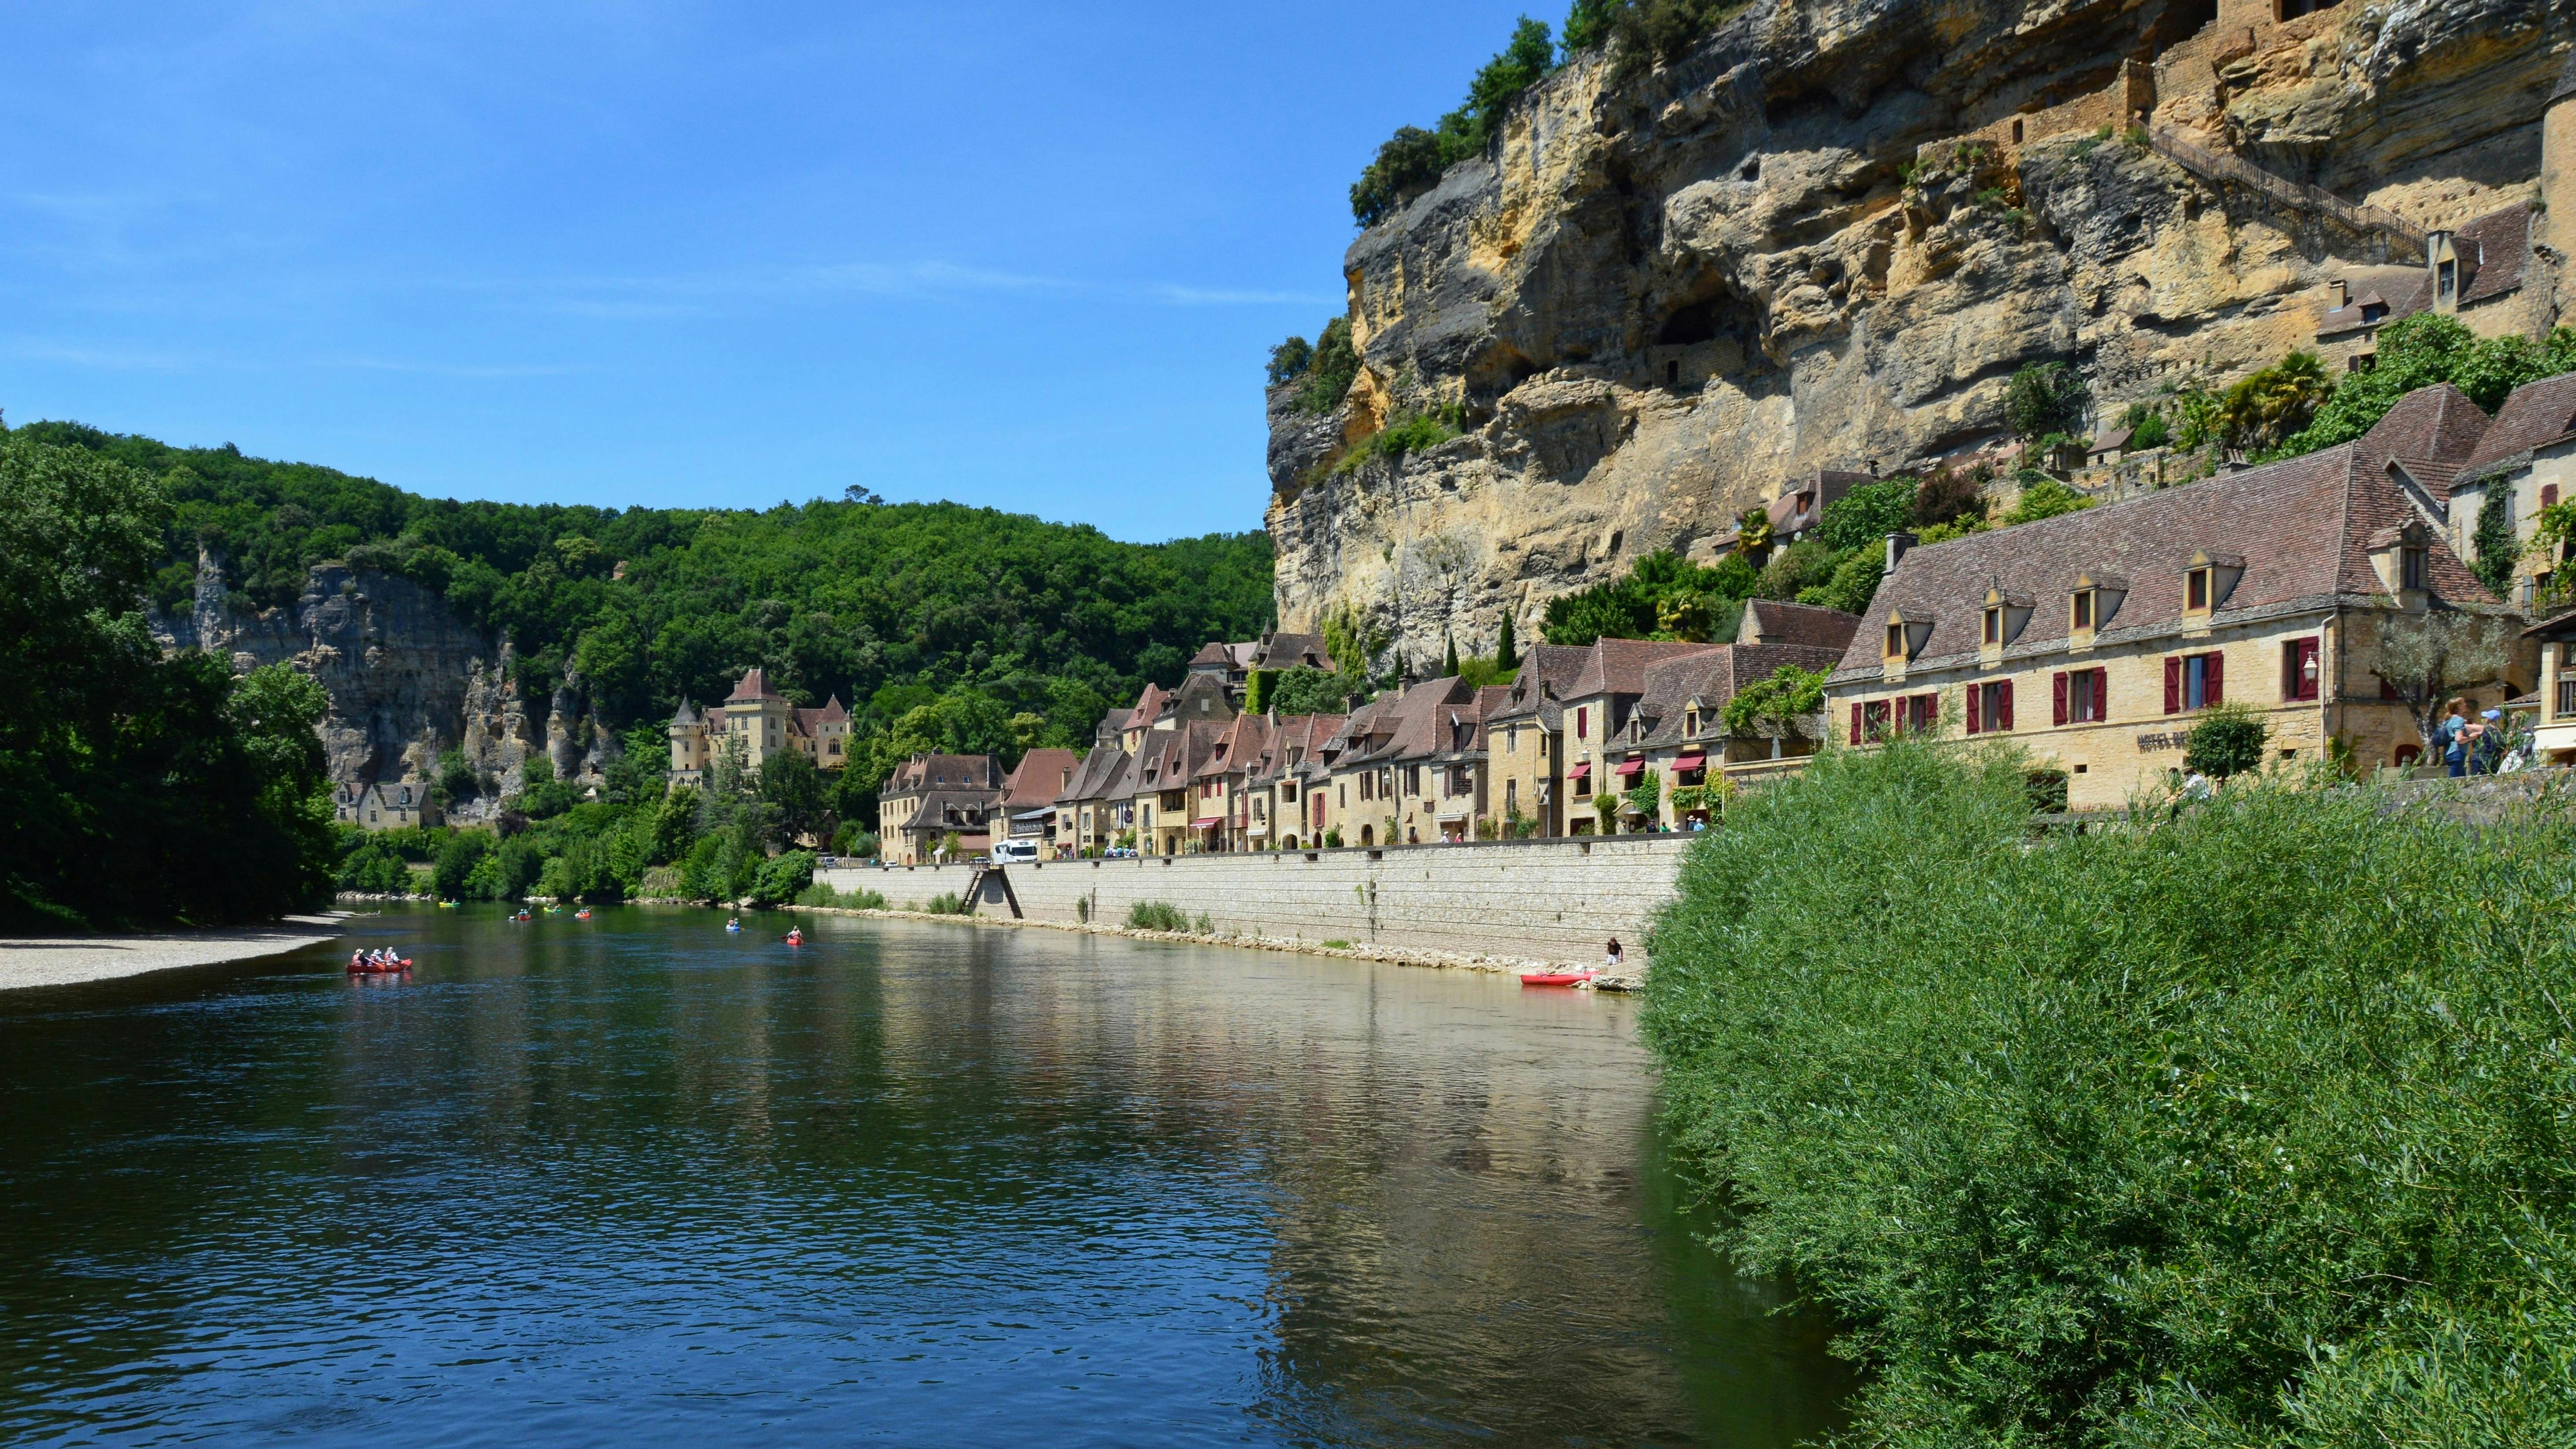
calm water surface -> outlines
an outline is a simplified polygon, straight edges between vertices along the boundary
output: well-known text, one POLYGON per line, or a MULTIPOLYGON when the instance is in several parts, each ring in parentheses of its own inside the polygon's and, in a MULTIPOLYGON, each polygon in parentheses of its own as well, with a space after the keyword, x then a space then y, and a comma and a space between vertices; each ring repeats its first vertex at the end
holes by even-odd
POLYGON ((1849 1380, 1823 1353, 1823 1332, 1698 1247, 1652 1135, 1649 1078, 1630 1003, 1463 974, 1063 935, 817 918, 801 951, 778 944, 779 916, 731 937, 708 912, 627 908, 511 926, 494 910, 395 912, 360 924, 417 955, 410 980, 347 982, 332 951, 0 999, 0 1441, 23 1443, 291 1440, 383 1444, 1642 1444, 1785 1445, 1829 1427, 1849 1380))

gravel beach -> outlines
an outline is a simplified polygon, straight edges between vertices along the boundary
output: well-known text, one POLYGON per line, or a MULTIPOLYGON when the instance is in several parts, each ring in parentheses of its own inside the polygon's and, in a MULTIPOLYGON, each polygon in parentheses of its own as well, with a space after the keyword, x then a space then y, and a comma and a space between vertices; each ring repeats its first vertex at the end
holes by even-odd
POLYGON ((0 938, 0 990, 78 984, 278 954, 343 935, 346 913, 292 916, 260 926, 132 935, 0 938))

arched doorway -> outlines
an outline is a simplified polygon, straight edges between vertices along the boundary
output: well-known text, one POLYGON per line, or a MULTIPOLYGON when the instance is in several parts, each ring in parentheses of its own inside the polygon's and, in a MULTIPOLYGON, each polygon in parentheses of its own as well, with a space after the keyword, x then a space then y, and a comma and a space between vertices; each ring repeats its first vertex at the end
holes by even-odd
POLYGON ((1280 849, 1292 851, 1298 849, 1297 839, 1293 834, 1283 836, 1280 845, 1280 849))
POLYGON ((2401 768, 2412 766, 2421 758, 2421 746, 2411 742, 2397 747, 2393 756, 2393 764, 2401 768))
POLYGON ((1373 826, 1363 825, 1360 830, 1359 839, 1361 846, 1366 847, 1373 844, 1373 826))

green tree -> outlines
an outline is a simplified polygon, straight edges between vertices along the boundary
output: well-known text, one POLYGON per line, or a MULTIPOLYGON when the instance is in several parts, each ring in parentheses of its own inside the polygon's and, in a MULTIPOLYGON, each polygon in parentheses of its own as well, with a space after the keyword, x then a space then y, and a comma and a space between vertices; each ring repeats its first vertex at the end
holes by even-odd
POLYGON ((1654 769, 1648 768, 1641 771, 1626 797, 1628 805, 1643 817, 1640 831, 1650 831, 1656 828, 1660 820, 1662 792, 1662 779, 1654 769))
POLYGON ((2221 436, 2229 446, 2265 453, 2280 447, 2285 440, 2304 429, 2332 387, 2316 354, 2295 351, 2276 364, 2256 371, 2229 388, 2220 401, 2218 418, 2221 436))
POLYGON ((1514 620, 1510 611, 1506 610, 1501 620, 1494 660, 1497 670, 1508 673, 1517 669, 1519 662, 1519 655, 1516 641, 1514 620))
POLYGON ((2090 509, 2094 501, 2066 485, 2044 475, 2035 475, 2026 479, 2019 497, 2012 508, 2004 513, 1999 521, 2007 527, 2090 509))
POLYGON ((2576 333, 2562 327, 2537 346, 2521 336, 2481 340, 2454 318, 2427 311, 2384 326, 2376 336, 2374 365, 2367 371, 2343 375, 2307 425, 2282 443, 2278 456, 2294 456, 2353 441, 2369 430, 2409 391, 2446 382, 2457 386, 2481 407, 2493 412, 2515 386, 2538 378, 2576 370, 2576 333))
POLYGON ((1281 716, 1345 713, 1351 707, 1354 685, 1350 678, 1337 672, 1298 666, 1279 673, 1267 702, 1281 716))
POLYGON ((2188 733, 2183 768, 2216 780, 2261 768, 2270 729, 2260 716, 2241 703, 2229 702, 2208 710, 2188 733))
POLYGON ((791 847, 802 837, 823 835, 829 808, 822 773, 802 750, 790 748, 773 754, 761 766, 758 778, 758 796, 769 809, 778 844, 791 847))
POLYGON ((1798 720, 1821 713, 1824 708, 1824 684, 1831 670, 1808 671, 1793 665, 1781 665, 1770 677, 1746 683, 1730 698, 1721 710, 1721 718, 1729 736, 1794 736, 1798 720))
POLYGON ((2030 443, 2052 434, 2075 434, 2082 430, 2091 395, 2079 372, 2061 361, 2024 365, 2013 374, 2006 388, 2005 419, 2017 438, 2030 443))
POLYGON ((1505 49, 1486 63, 1471 81, 1467 99, 1458 109, 1442 117, 1436 132, 1405 125, 1386 142, 1349 192, 1353 215, 1362 227, 1370 227, 1437 182, 1450 165, 1485 151, 1510 103, 1554 67, 1554 49, 1547 25, 1522 15, 1505 49))
POLYGON ((1271 349, 1266 372, 1268 386, 1275 388, 1294 380, 1305 372, 1313 360, 1314 348, 1304 337, 1293 335, 1271 349))

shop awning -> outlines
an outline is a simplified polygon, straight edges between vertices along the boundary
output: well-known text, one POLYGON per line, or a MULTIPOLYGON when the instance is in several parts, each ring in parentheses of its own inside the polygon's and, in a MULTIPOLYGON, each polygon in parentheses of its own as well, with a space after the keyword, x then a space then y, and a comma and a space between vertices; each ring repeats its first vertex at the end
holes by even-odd
POLYGON ((1644 767, 1644 761, 1640 759, 1631 759, 1622 762, 1616 766, 1615 773, 1622 778, 1628 778, 1633 777, 1640 773, 1644 767))
POLYGON ((1227 822, 1224 816, 1198 817, 1192 821, 1193 828, 1202 829, 1209 829, 1222 825, 1227 822))
POLYGON ((1705 754, 1693 753, 1678 757, 1673 762, 1673 769, 1677 772, 1701 770, 1706 766, 1705 754))
POLYGON ((1573 780, 1580 780, 1588 777, 1591 770, 1590 762, 1579 762, 1568 773, 1568 779, 1573 780))

